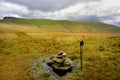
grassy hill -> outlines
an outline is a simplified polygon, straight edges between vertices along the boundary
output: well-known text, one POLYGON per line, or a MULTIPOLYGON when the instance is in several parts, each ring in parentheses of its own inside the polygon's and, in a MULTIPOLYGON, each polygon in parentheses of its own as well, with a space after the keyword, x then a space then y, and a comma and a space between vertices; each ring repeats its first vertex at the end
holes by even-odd
POLYGON ((78 70, 75 70, 65 76, 61 77, 61 79, 59 80, 119 80, 120 78, 120 32, 120 28, 118 27, 102 23, 92 22, 85 23, 81 22, 75 22, 63 20, 59 21, 43 19, 28 19, 12 18, 8 18, 10 19, 5 19, 0 21, 0 80, 56 80, 56 79, 49 71, 45 71, 43 68, 43 62, 46 58, 59 52, 60 51, 65 51, 67 55, 67 57, 71 58, 75 62, 77 63, 78 70), (85 44, 84 43, 83 52, 83 71, 79 70, 80 66, 80 47, 79 43, 82 39, 83 40, 85 44))
POLYGON ((14 18, 6 18, 2 20, 1 19, 0 23, 12 23, 20 25, 29 26, 35 26, 39 27, 42 31, 47 32, 45 31, 60 32, 82 32, 80 33, 85 32, 93 32, 102 33, 100 32, 105 33, 120 33, 120 27, 118 27, 111 25, 99 22, 78 22, 63 20, 57 20, 41 19, 30 19, 14 18))

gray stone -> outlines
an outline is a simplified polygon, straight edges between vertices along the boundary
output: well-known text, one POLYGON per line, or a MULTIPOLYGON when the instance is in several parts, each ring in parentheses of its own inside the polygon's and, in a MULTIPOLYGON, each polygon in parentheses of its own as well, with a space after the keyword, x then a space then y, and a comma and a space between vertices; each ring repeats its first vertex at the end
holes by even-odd
POLYGON ((63 70, 65 70, 72 69, 73 65, 73 61, 72 61, 68 58, 66 57, 66 53, 62 51, 60 52, 56 55, 55 56, 51 56, 49 60, 47 61, 47 65, 48 65, 54 69, 63 70))

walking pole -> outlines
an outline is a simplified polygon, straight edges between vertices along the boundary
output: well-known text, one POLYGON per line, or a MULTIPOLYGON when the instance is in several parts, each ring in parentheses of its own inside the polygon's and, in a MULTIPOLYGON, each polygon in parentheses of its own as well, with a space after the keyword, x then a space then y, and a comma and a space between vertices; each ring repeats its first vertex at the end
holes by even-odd
POLYGON ((82 72, 83 62, 82 60, 83 56, 83 48, 84 42, 82 41, 84 40, 80 41, 80 62, 81 68, 80 66, 81 70, 82 72))

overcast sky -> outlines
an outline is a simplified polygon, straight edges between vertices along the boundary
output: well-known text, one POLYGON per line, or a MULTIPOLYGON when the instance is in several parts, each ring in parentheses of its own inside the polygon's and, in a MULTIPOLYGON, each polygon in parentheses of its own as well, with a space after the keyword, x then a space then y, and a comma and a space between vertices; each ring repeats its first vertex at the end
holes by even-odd
POLYGON ((120 0, 0 0, 0 19, 1 19, 6 16, 10 16, 24 18, 40 18, 60 20, 68 20, 83 21, 100 22, 102 22, 115 25, 120 26, 120 0))

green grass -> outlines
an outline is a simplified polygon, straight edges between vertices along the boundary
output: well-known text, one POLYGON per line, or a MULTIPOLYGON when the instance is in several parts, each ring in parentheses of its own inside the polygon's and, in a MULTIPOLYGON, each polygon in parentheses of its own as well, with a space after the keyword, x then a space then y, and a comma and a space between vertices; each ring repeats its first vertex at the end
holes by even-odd
POLYGON ((28 19, 16 18, 16 19, 15 21, 11 20, 4 19, 0 21, 2 23, 12 23, 22 25, 32 26, 36 26, 40 28, 41 29, 46 32, 47 31, 62 32, 94 32, 98 33, 102 32, 107 33, 120 33, 120 27, 118 27, 111 25, 99 22, 78 22, 63 20, 57 20, 41 19, 28 19))

